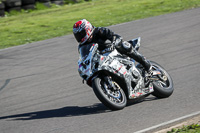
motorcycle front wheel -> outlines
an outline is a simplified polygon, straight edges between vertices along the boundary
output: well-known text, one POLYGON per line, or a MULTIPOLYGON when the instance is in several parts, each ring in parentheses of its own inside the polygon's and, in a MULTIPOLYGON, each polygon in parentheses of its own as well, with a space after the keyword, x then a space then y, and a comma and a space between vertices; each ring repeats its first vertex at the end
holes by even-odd
POLYGON ((119 110, 123 109, 126 105, 127 103, 127 99, 125 94, 123 90, 117 83, 118 82, 112 81, 114 87, 110 87, 111 85, 106 81, 105 80, 104 76, 98 76, 93 80, 92 85, 93 90, 98 99, 107 107, 112 110, 119 110))
POLYGON ((157 70, 161 72, 161 75, 160 75, 154 78, 156 78, 160 79, 153 82, 154 92, 151 94, 157 97, 158 98, 166 98, 170 96, 172 95, 170 94, 172 94, 174 90, 173 85, 173 81, 170 75, 169 74, 162 66, 155 62, 151 61, 151 65, 152 63, 153 70, 157 70))

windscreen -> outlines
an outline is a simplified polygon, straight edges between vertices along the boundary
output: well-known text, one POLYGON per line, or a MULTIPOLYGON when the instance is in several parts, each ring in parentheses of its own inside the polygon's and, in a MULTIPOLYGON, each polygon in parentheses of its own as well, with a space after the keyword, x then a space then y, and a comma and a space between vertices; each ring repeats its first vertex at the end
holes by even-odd
POLYGON ((84 60, 87 56, 89 54, 90 50, 93 45, 92 43, 90 44, 84 45, 79 48, 80 56, 81 60, 84 60))

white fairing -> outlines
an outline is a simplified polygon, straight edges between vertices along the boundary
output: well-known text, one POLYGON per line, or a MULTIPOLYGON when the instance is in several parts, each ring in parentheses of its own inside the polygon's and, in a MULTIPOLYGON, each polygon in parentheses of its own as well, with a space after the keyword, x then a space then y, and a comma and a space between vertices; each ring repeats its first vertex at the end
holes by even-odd
MULTIPOLYGON (((142 76, 141 77, 141 72, 136 67, 134 61, 128 57, 123 57, 116 49, 112 51, 102 54, 97 50, 98 46, 98 44, 94 44, 86 50, 84 48, 80 50, 83 50, 82 55, 85 57, 80 57, 79 61, 78 62, 79 68, 78 70, 80 75, 83 79, 87 81, 91 79, 95 73, 102 71, 102 72, 106 71, 115 75, 121 79, 122 79, 122 81, 126 83, 126 87, 124 88, 128 89, 128 95, 129 99, 137 98, 138 97, 153 92, 153 86, 151 85, 147 88, 144 87, 144 80, 142 76), (86 51, 87 54, 83 53, 86 51)), ((131 40, 134 42, 137 42, 135 46, 139 48, 140 44, 140 38, 137 38, 137 40, 135 39, 131 40)))

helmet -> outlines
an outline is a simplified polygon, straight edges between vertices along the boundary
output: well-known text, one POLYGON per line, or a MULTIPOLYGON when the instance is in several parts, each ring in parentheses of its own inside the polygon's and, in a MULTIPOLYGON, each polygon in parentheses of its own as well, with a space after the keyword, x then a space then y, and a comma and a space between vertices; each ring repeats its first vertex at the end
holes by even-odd
POLYGON ((73 29, 73 33, 76 39, 80 44, 80 45, 83 44, 89 39, 93 32, 94 28, 90 22, 85 19, 83 19, 78 21, 74 24, 73 29))

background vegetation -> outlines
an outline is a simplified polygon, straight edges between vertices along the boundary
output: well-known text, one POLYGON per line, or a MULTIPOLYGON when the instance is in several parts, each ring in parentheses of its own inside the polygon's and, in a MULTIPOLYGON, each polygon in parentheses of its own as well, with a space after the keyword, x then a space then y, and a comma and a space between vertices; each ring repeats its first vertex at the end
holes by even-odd
POLYGON ((76 4, 70 4, 62 6, 54 6, 50 8, 44 10, 26 11, 22 11, 21 13, 7 14, 7 17, 0 18, 0 49, 4 48, 19 45, 24 44, 55 37, 73 33, 72 32, 72 27, 75 22, 81 19, 85 18, 90 21, 96 26, 107 26, 125 22, 143 18, 148 17, 169 13, 176 12, 181 10, 195 8, 200 6, 200 0, 93 0, 91 1, 78 3, 76 4))
POLYGON ((178 129, 171 129, 173 130, 166 132, 169 133, 200 133, 200 125, 198 124, 193 124, 191 125, 182 127, 184 128, 178 129))

